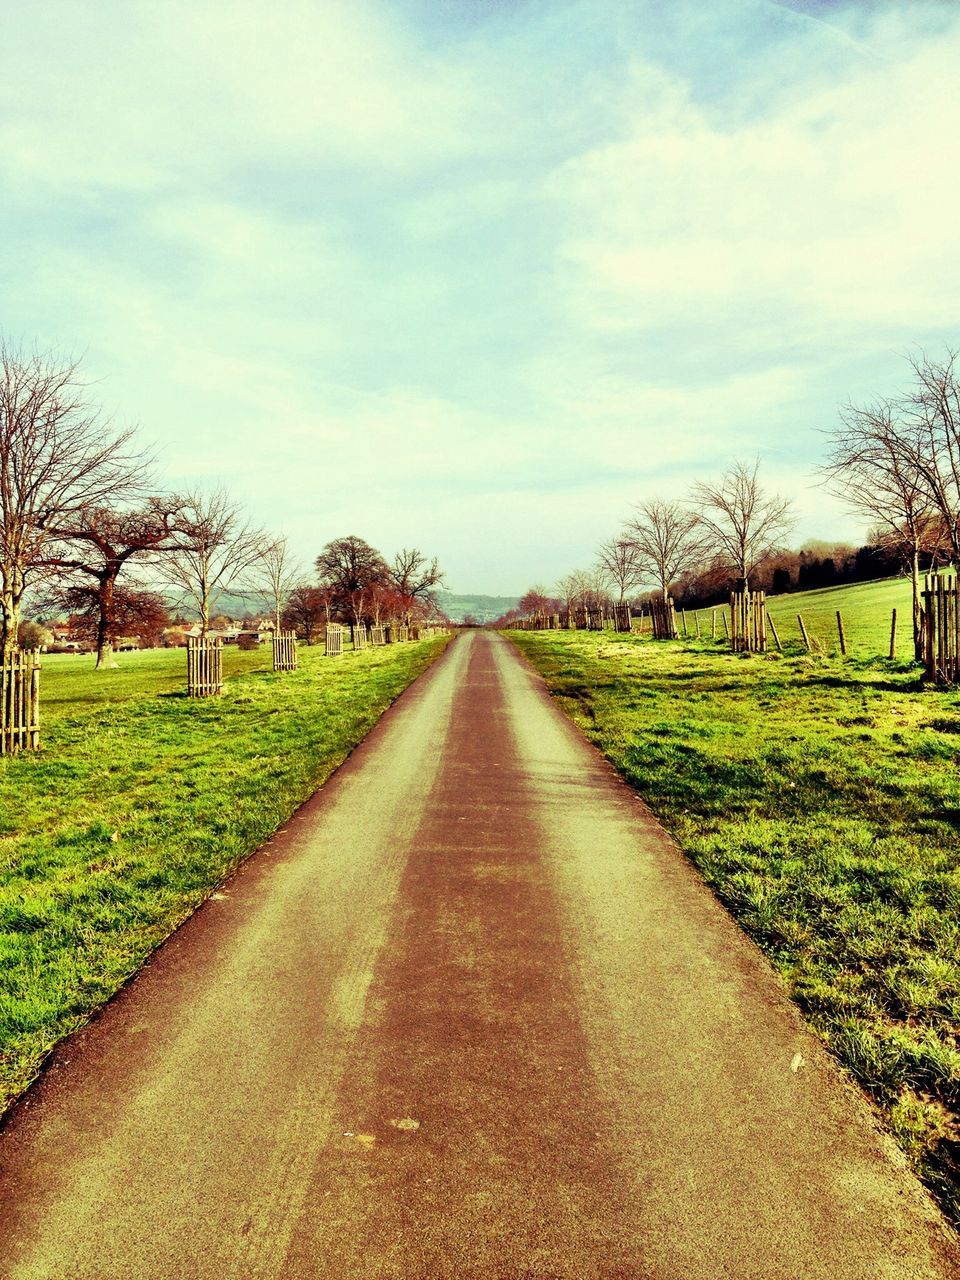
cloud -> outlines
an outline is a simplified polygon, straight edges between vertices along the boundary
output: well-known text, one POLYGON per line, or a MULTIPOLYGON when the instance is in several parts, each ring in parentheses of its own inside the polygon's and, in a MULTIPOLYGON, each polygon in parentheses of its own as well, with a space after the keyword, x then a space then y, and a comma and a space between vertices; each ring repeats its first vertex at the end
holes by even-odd
POLYGON ((295 0, 269 9, 257 0, 174 0, 161 6, 136 0, 121 9, 61 1, 8 14, 5 46, 16 51, 16 75, 0 82, 0 168, 23 200, 49 188, 107 188, 144 193, 223 178, 237 165, 294 162, 357 168, 374 163, 393 172, 461 150, 474 92, 458 68, 447 66, 391 16, 389 8, 364 0, 295 0))
POLYGON ((960 129, 960 97, 943 93, 960 55, 960 22, 943 37, 922 43, 898 63, 864 61, 847 82, 823 86, 816 61, 807 69, 808 41, 797 39, 779 70, 791 93, 767 114, 745 116, 732 125, 725 111, 682 98, 677 85, 638 63, 633 80, 652 88, 628 135, 565 163, 553 179, 552 192, 569 206, 569 230, 563 250, 572 272, 568 301, 576 317, 598 329, 643 329, 682 322, 694 311, 749 328, 751 341, 782 342, 784 328, 796 339, 821 331, 852 330, 865 323, 897 330, 955 323, 960 259, 947 251, 960 186, 953 166, 942 163, 960 129))

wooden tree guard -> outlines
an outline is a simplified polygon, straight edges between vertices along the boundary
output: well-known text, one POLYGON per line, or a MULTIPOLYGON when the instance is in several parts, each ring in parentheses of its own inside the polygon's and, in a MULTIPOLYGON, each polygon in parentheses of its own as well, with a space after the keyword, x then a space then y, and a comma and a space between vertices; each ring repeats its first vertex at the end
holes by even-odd
POLYGON ((370 628, 369 638, 372 646, 383 646, 386 642, 385 630, 384 626, 377 624, 370 628))
POLYGON ((363 624, 357 625, 355 624, 351 626, 351 638, 354 650, 357 651, 363 650, 366 646, 367 639, 366 628, 363 624))
POLYGON ((625 633, 630 632, 632 623, 631 618, 631 613, 629 604, 623 603, 619 603, 614 606, 614 620, 615 630, 619 633, 625 633))
POLYGON ((957 683, 960 670, 960 594, 955 576, 947 573, 934 572, 926 577, 923 594, 924 644, 924 657, 925 677, 940 685, 951 685, 957 683))
POLYGON ((2 658, 0 665, 0 755, 13 755, 25 750, 36 751, 40 745, 40 649, 34 650, 15 650, 2 658))
POLYGON ((588 613, 588 625, 590 630, 595 631, 602 631, 604 628, 604 616, 602 610, 590 610, 588 613))
POLYGON ((674 639, 678 638, 675 610, 673 598, 653 598, 650 603, 653 634, 653 639, 674 639))
POLYGON ((222 664, 222 651, 223 643, 221 638, 189 637, 187 643, 187 696, 199 698, 220 695, 223 687, 222 664))
POLYGON ((331 623, 326 627, 325 648, 325 652, 326 656, 340 656, 343 652, 343 629, 339 624, 331 623))
POLYGON ((748 591, 732 592, 730 598, 730 633, 731 647, 734 652, 766 652, 766 616, 765 595, 763 591, 748 591))
POLYGON ((273 635, 273 671, 295 671, 297 667, 297 649, 295 632, 280 632, 273 635))
POLYGON ((397 640, 401 642, 407 641, 410 639, 409 626, 402 625, 397 628, 397 640))

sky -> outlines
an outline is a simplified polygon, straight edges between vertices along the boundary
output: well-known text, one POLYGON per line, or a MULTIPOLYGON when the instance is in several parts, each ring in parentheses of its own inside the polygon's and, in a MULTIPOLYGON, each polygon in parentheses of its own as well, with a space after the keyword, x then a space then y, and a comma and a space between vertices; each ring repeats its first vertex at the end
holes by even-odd
POLYGON ((411 544, 439 557, 451 591, 514 594, 593 563, 596 551, 646 498, 683 496, 693 481, 716 479, 732 461, 759 458, 764 483, 795 500, 795 538, 863 540, 867 528, 822 487, 816 471, 842 402, 867 403, 908 383, 907 355, 960 345, 960 255, 958 251, 960 6, 910 2, 838 4, 815 0, 383 0, 122 0, 36 0, 7 8, 0 64, 0 328, 10 342, 80 357, 105 410, 156 448, 162 488, 223 484, 309 565, 329 538, 356 533, 387 553, 411 544))

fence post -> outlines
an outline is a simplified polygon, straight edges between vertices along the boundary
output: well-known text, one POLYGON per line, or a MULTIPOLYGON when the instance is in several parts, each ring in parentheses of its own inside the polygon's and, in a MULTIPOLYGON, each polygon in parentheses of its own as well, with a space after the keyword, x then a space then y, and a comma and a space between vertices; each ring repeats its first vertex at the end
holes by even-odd
POLYGON ((808 653, 810 650, 810 642, 808 636, 801 614, 797 615, 802 638, 808 653))
POLYGON ((897 620, 897 609, 893 608, 892 613, 890 638, 889 659, 894 661, 895 655, 897 620))
POLYGON ((842 619, 841 611, 837 609, 836 615, 841 655, 846 657, 846 645, 842 619))
POLYGON ((777 646, 778 652, 783 652, 782 645, 774 622, 767 609, 766 614, 766 618, 771 630, 775 642, 777 646))

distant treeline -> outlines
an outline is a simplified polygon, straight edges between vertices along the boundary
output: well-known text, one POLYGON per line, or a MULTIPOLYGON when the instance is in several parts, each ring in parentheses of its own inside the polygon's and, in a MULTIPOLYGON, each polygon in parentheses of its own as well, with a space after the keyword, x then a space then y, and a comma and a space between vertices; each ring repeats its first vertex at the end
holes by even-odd
MULTIPOLYGON (((903 572, 902 557, 894 547, 868 544, 857 547, 820 541, 810 541, 798 550, 788 550, 769 555, 754 571, 750 586, 775 595, 895 576, 903 572)), ((736 577, 723 565, 699 573, 686 575, 674 585, 675 598, 681 607, 702 607, 726 602, 730 592, 737 584, 736 577)), ((922 557, 921 569, 929 568, 936 557, 928 554, 922 557)))

